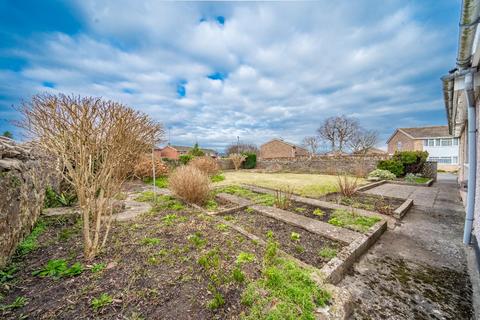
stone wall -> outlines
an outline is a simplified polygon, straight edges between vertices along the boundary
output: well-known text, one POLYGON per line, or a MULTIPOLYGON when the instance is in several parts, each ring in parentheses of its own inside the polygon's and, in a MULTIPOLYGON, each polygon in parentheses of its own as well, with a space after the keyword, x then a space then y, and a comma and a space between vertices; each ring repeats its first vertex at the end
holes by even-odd
POLYGON ((388 159, 389 155, 368 155, 364 156, 360 155, 350 155, 346 156, 324 156, 304 157, 288 158, 266 159, 257 160, 257 169, 260 169, 273 172, 278 171, 302 173, 311 173, 334 174, 343 172, 360 176, 365 176, 371 171, 375 169, 378 161, 388 159))
POLYGON ((234 168, 234 166, 232 160, 224 158, 220 158, 216 160, 221 170, 233 170, 234 168))
POLYGON ((52 174, 54 168, 50 167, 51 161, 47 161, 47 157, 37 150, 34 145, 30 144, 19 145, 12 140, 4 137, 0 137, 0 267, 6 264, 20 242, 31 230, 41 212, 44 203, 45 189, 48 185, 58 187, 60 179, 52 174))

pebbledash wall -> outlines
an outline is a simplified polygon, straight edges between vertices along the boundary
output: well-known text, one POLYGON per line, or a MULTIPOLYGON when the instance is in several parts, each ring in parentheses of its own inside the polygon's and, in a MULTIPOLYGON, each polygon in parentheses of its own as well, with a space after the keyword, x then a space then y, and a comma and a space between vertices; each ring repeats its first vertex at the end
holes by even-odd
POLYGON ((53 174, 52 161, 40 152, 31 144, 18 145, 12 140, 4 137, 0 137, 0 267, 6 264, 15 251, 17 246, 24 237, 28 235, 40 214, 44 204, 45 190, 48 185, 52 185, 56 189, 61 179, 53 174))
POLYGON ((302 173, 321 173, 326 174, 347 173, 362 176, 366 176, 368 173, 376 168, 378 161, 387 159, 391 156, 385 155, 349 155, 345 156, 320 156, 288 158, 264 159, 257 160, 257 169, 262 169, 266 171, 278 171, 302 173))

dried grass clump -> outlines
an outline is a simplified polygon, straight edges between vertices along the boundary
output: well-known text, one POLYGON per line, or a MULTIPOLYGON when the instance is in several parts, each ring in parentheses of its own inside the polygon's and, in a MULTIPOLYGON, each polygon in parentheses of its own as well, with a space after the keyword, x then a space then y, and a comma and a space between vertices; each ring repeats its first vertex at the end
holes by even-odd
MULTIPOLYGON (((134 175, 137 177, 142 179, 147 178, 153 178, 153 173, 152 158, 151 154, 143 154, 139 159, 136 164, 134 168, 134 175)), ((155 166, 155 177, 164 176, 168 174, 168 167, 159 157, 155 157, 153 162, 155 166)))
POLYGON ((204 173, 209 176, 214 176, 219 173, 220 169, 218 164, 216 160, 211 157, 207 156, 204 156, 200 157, 196 157, 189 162, 189 165, 195 167, 204 173))
POLYGON ((202 205, 208 200, 210 193, 210 180, 208 176, 196 167, 188 165, 189 166, 180 166, 170 174, 168 186, 174 194, 188 202, 191 203, 202 205))
POLYGON ((293 188, 289 187, 286 187, 275 191, 274 199, 274 203, 275 207, 286 210, 287 209, 291 206, 293 195, 293 188))
POLYGON ((356 177, 351 177, 345 174, 337 174, 337 186, 341 194, 346 197, 350 197, 354 195, 357 191, 358 185, 359 185, 358 178, 356 177))
POLYGON ((231 159, 233 163, 234 164, 235 170, 238 170, 243 162, 246 160, 246 156, 241 154, 235 153, 237 154, 231 154, 229 157, 230 161, 231 159))

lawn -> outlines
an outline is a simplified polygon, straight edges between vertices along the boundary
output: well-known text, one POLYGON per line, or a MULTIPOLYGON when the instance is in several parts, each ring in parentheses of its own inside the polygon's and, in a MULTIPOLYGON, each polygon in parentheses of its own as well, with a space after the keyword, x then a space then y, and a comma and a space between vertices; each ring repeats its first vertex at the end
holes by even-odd
MULTIPOLYGON (((256 186, 275 189, 279 189, 287 187, 293 188, 293 191, 299 195, 311 197, 319 197, 325 194, 338 191, 337 184, 337 177, 332 175, 312 174, 280 173, 261 173, 242 170, 243 171, 231 171, 223 173, 226 179, 213 185, 220 186, 246 184, 256 185, 256 186)), ((363 179, 359 179, 359 184, 365 184, 367 180, 363 179)))

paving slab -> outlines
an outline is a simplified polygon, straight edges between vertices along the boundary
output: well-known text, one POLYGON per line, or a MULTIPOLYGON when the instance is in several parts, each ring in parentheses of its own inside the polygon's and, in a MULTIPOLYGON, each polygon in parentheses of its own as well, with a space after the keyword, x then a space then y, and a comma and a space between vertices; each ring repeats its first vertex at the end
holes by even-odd
POLYGON ((354 300, 354 311, 351 319, 475 319, 472 304, 472 288, 468 274, 467 262, 462 239, 464 210, 460 201, 454 176, 439 174, 437 182, 430 188, 399 185, 382 185, 367 191, 377 194, 384 193, 398 197, 400 192, 410 198, 414 198, 414 205, 399 226, 393 230, 387 230, 371 249, 354 266, 349 274, 339 284, 351 292, 354 300), (442 194, 442 200, 436 197, 442 194), (420 197, 431 197, 425 200, 420 197))

